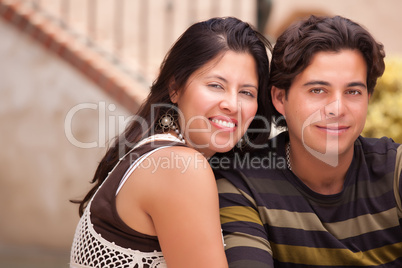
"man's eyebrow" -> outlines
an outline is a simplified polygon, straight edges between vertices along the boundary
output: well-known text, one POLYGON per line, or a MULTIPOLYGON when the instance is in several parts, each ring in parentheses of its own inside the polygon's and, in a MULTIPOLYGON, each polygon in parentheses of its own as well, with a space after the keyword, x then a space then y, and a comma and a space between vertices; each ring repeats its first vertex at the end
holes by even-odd
POLYGON ((324 81, 318 80, 312 80, 314 81, 310 81, 304 84, 303 86, 319 85, 330 86, 330 83, 324 81))
MULTIPOLYGON (((330 86, 331 84, 325 81, 317 80, 312 80, 314 81, 310 81, 304 84, 303 86, 320 85, 326 86, 330 86)), ((366 84, 361 82, 352 82, 347 84, 347 87, 358 87, 367 88, 366 84)))
POLYGON ((366 84, 365 84, 361 82, 352 82, 348 84, 348 87, 360 87, 367 88, 366 84))

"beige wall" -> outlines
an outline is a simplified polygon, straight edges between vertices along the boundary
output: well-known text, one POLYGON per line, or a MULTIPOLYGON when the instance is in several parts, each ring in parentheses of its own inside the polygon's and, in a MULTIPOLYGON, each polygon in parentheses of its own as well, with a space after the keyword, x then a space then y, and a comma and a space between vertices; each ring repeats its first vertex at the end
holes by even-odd
POLYGON ((102 50, 116 53, 113 40, 117 34, 115 22, 116 10, 119 2, 124 6, 124 11, 120 13, 121 23, 119 28, 122 34, 119 52, 120 60, 133 70, 142 73, 148 81, 152 82, 159 69, 160 63, 172 44, 186 29, 190 24, 216 16, 234 16, 251 23, 256 24, 256 0, 138 0, 100 1, 91 1, 39 0, 43 10, 57 17, 61 17, 61 6, 68 2, 70 12, 68 13, 69 27, 79 34, 87 35, 90 27, 90 36, 102 50), (88 27, 88 13, 93 13, 95 18, 93 25, 88 27))
POLYGON ((2 251, 14 246, 24 247, 47 248, 64 251, 69 249, 78 217, 77 206, 69 203, 68 199, 81 197, 87 190, 95 168, 105 149, 103 145, 108 135, 99 118, 105 117, 107 122, 113 116, 118 123, 117 115, 127 119, 128 113, 118 107, 108 106, 114 102, 97 87, 59 58, 45 50, 34 41, 10 25, 0 21, 0 142, 0 260, 2 251), (96 147, 91 149, 81 149, 80 141, 87 145, 91 142, 97 142, 96 147), (78 104, 82 104, 84 109, 71 110, 78 104), (67 134, 72 124, 72 136, 68 139, 67 134), (105 132, 106 137, 98 136, 105 132))
MULTIPOLYGON (((43 262, 43 258, 60 254, 60 259, 54 267, 59 267, 60 263, 67 267, 68 255, 78 218, 78 206, 68 202, 72 198, 82 198, 89 188, 89 182, 92 177, 98 162, 105 152, 104 141, 113 136, 125 125, 118 121, 127 122, 129 114, 110 98, 75 69, 9 24, 0 19, 0 179, 0 267, 6 267, 9 260, 11 266, 16 259, 25 258, 29 264, 25 267, 33 267, 33 261, 43 262), (85 149, 77 145, 80 141, 82 146, 89 146, 95 142, 95 148, 85 149), (65 123, 71 119, 72 137, 67 134, 71 125, 65 123), (109 126, 110 119, 117 123, 114 128, 109 126)), ((151 23, 149 52, 153 57, 152 61, 155 69, 159 66, 167 49, 160 46, 162 35, 159 30, 162 22, 155 19, 151 23)), ((241 18, 253 23, 255 19, 255 2, 247 0, 234 0, 243 5, 241 18)), ((203 10, 194 21, 202 20, 210 17, 202 14, 213 13, 213 0, 197 2, 197 8, 203 10)), ((220 5, 220 16, 229 16, 233 3, 229 0, 221 0, 220 5)), ((187 22, 179 23, 178 17, 174 31, 178 37, 187 26, 187 22)), ((157 5, 158 0, 151 0, 149 4, 162 9, 161 5, 157 5)), ((185 0, 175 0, 178 9, 185 0)), ((41 3, 53 3, 57 2, 45 0, 41 3)))

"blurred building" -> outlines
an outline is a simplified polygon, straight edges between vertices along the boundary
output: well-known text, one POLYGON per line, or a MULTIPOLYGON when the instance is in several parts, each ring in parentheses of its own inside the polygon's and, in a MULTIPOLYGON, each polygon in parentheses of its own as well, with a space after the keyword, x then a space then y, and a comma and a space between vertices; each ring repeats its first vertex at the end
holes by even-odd
POLYGON ((402 8, 402 0, 336 0, 331 1, 309 0, 302 1, 292 0, 113 0, 0 0, 0 216, 0 267, 33 267, 36 262, 42 267, 67 267, 69 251, 78 219, 78 207, 68 200, 82 198, 90 186, 89 182, 107 147, 109 139, 120 133, 147 94, 150 85, 157 74, 159 65, 171 45, 188 26, 195 22, 215 16, 235 16, 258 26, 273 42, 280 32, 293 20, 311 14, 344 15, 366 26, 385 47, 388 54, 402 54, 402 38, 398 35, 402 17, 398 13, 402 8))
POLYGON ((305 0, 301 1, 295 0, 273 0, 271 12, 265 28, 265 33, 269 34, 274 39, 294 20, 311 14, 322 15, 331 15, 329 16, 340 15, 349 18, 357 22, 369 30, 378 41, 384 44, 387 55, 397 55, 402 56, 402 38, 401 34, 402 16, 399 14, 402 9, 402 1, 396 0, 383 1, 377 0, 330 0, 326 1, 316 0, 305 0))
POLYGON ((145 97, 165 54, 174 41, 192 23, 215 16, 236 16, 252 23, 256 21, 256 2, 248 0, 219 1, 165 0, 94 0, 60 0, 12 1, 0 0, 0 201, 0 267, 67 267, 70 247, 78 219, 78 205, 70 204, 69 200, 82 198, 89 188, 96 167, 106 150, 109 140, 122 130, 145 97))

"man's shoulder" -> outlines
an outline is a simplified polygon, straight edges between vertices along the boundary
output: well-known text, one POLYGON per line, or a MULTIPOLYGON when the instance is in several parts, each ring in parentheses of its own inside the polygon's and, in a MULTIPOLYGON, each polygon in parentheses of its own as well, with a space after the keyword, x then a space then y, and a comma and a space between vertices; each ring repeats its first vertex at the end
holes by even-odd
POLYGON ((395 142, 392 138, 385 137, 379 138, 368 138, 360 136, 357 140, 356 143, 357 146, 361 146, 362 149, 365 154, 370 154, 374 153, 381 154, 387 154, 387 153, 396 151, 400 144, 395 142))
POLYGON ((215 159, 211 165, 215 173, 217 179, 224 177, 230 181, 242 180, 250 180, 264 178, 275 177, 277 178, 281 176, 283 170, 287 168, 283 142, 277 140, 283 137, 276 137, 271 139, 264 148, 257 148, 249 152, 242 154, 234 154, 227 158, 215 159))
POLYGON ((375 166, 377 170, 383 170, 383 172, 391 172, 393 169, 396 160, 397 150, 400 144, 394 142, 392 139, 384 137, 380 138, 369 138, 359 137, 355 144, 356 156, 365 160, 366 165, 371 166, 371 168, 375 166))

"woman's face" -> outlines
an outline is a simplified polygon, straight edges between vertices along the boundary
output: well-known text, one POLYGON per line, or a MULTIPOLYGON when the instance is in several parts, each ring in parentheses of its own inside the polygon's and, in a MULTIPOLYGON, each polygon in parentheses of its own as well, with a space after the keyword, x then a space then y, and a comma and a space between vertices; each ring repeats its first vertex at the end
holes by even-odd
POLYGON ((232 149, 243 135, 252 121, 257 111, 258 79, 257 67, 254 59, 250 54, 243 52, 241 53, 230 51, 210 61, 191 75, 187 81, 184 88, 179 90, 171 96, 172 102, 177 104, 180 111, 180 126, 188 145, 203 153, 208 158, 217 152, 226 152, 232 149))

